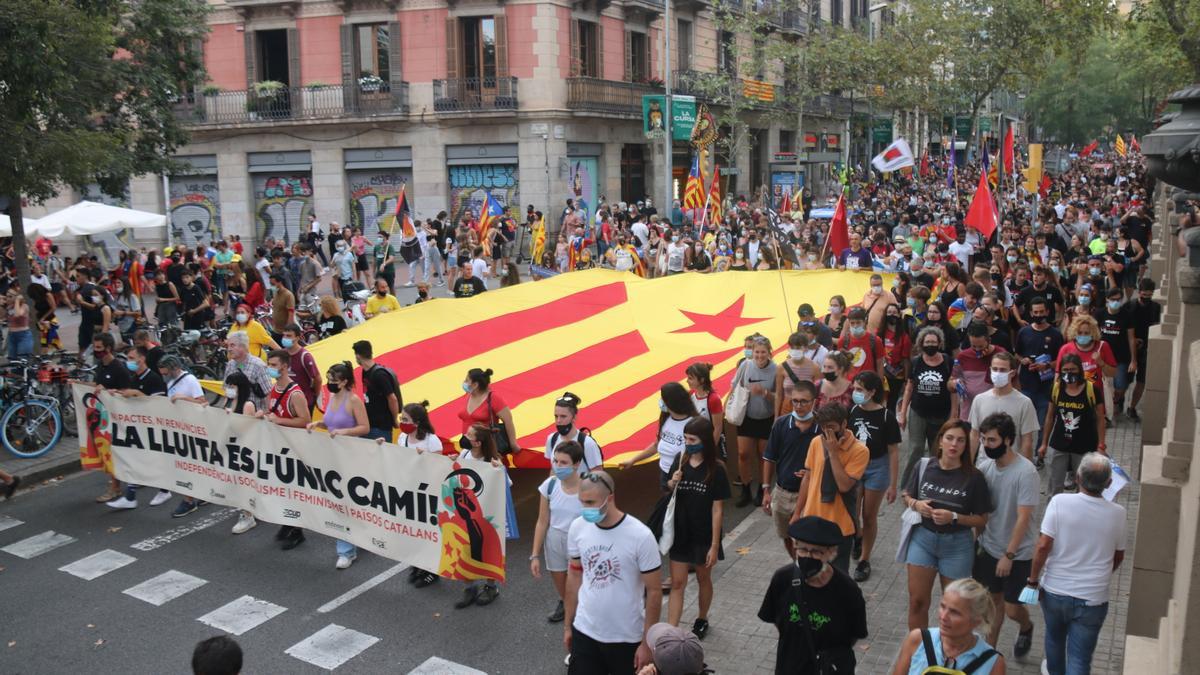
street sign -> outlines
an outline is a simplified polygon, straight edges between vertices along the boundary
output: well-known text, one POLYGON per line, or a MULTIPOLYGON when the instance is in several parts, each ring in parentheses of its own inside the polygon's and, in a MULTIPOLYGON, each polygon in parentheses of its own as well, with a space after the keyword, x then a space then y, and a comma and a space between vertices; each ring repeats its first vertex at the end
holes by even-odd
POLYGON ((796 157, 796 153, 792 152, 778 152, 773 154, 772 159, 773 162, 782 162, 795 161, 796 157))
POLYGON ((889 144, 893 141, 893 124, 891 118, 878 118, 874 120, 872 127, 872 140, 874 143, 889 144))
POLYGON ((741 169, 736 167, 721 167, 719 170, 720 175, 741 175, 741 169))

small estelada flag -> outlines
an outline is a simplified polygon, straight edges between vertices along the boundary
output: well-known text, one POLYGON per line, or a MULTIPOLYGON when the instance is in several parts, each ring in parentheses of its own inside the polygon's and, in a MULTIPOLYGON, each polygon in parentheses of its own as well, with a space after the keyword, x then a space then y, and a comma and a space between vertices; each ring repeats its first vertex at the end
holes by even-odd
POLYGON ((915 163, 915 158, 907 141, 901 138, 893 142, 881 153, 872 159, 872 166, 880 172, 893 172, 905 167, 912 167, 915 163))

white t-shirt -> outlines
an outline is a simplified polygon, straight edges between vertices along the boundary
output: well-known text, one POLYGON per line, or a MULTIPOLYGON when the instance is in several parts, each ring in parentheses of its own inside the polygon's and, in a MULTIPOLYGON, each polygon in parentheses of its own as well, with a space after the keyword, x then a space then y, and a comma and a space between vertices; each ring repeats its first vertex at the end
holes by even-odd
POLYGON ((318 220, 314 219, 310 225, 310 233, 321 233, 321 226, 318 220))
POLYGON ((819 365, 823 364, 829 352, 827 348, 817 343, 815 348, 811 348, 804 350, 805 357, 813 361, 819 365))
POLYGON ((1054 539, 1053 547, 1046 562, 1040 586, 1049 592, 1084 600, 1090 604, 1101 604, 1107 602, 1114 553, 1126 549, 1126 512, 1123 507, 1099 497, 1079 494, 1060 494, 1053 497, 1046 508, 1041 527, 1041 533, 1054 539))
POLYGON ((539 494, 549 499, 550 529, 568 532, 572 523, 579 517, 582 508, 578 495, 578 485, 574 493, 568 493, 564 488, 563 483, 553 476, 544 481, 538 488, 539 494), (552 480, 554 485, 553 492, 548 492, 552 480))
POLYGON ((473 275, 481 280, 484 284, 485 288, 487 288, 487 277, 490 271, 486 262, 481 258, 476 258, 471 261, 473 275))
POLYGON ((664 472, 669 472, 677 456, 684 451, 685 442, 683 436, 684 428, 691 418, 677 420, 668 415, 662 427, 657 446, 660 468, 664 472))
POLYGON ((1036 411, 1030 398, 1015 389, 1003 396, 998 395, 995 388, 991 388, 975 396, 971 403, 968 421, 973 429, 977 429, 988 416, 995 413, 1007 413, 1013 420, 1018 435, 1013 448, 1019 451, 1022 436, 1027 433, 1034 433, 1035 441, 1040 427, 1038 423, 1036 411))
MULTIPOLYGON (((593 468, 598 469, 603 467, 603 459, 601 449, 590 433, 585 436, 583 443, 584 457, 580 464, 581 473, 593 468)), ((578 429, 571 437, 560 437, 555 441, 554 437, 557 432, 551 432, 547 437, 545 455, 547 459, 553 461, 553 451, 556 446, 567 440, 578 440, 578 429)))
POLYGON ((635 241, 632 242, 636 248, 643 248, 649 241, 649 227, 643 222, 639 221, 632 224, 630 229, 635 241))
POLYGON ((684 269, 684 263, 687 247, 673 241, 667 248, 667 270, 671 272, 682 272, 684 269))
POLYGON ((397 445, 402 447, 413 448, 421 452, 431 452, 439 454, 443 451, 443 444, 436 434, 427 434, 424 439, 417 439, 415 433, 412 435, 405 433, 401 433, 397 440, 397 445))
POLYGON ((568 557, 582 562, 583 578, 578 593, 577 608, 572 627, 601 643, 640 643, 643 638, 645 615, 644 585, 641 574, 658 570, 662 566, 657 543, 648 527, 627 513, 615 526, 606 530, 579 517, 572 523, 568 532, 568 557))
POLYGON ((269 286, 271 267, 271 261, 265 257, 262 257, 254 264, 261 278, 264 287, 269 286))
POLYGON ((199 398, 204 396, 204 391, 197 378, 190 373, 185 372, 179 377, 167 382, 167 395, 169 398, 177 394, 189 398, 199 398))
POLYGON ((969 258, 974 252, 974 247, 969 243, 959 243, 956 241, 949 244, 948 249, 949 253, 953 255, 959 262, 962 266, 966 267, 969 262, 969 258))

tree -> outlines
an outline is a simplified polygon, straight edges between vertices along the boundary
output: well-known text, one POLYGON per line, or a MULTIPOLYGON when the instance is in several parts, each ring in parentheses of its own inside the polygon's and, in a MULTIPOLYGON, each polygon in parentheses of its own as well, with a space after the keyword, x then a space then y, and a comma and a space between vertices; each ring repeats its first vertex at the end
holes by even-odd
POLYGON ((0 0, 0 33, 6 37, 0 45, 0 148, 0 195, 9 195, 15 254, 21 289, 28 288, 29 274, 21 208, 22 197, 40 203, 66 186, 80 187, 94 180, 108 193, 119 194, 132 176, 173 169, 172 153, 187 141, 187 133, 174 116, 172 105, 204 81, 204 70, 198 47, 206 32, 207 4, 199 0, 0 0))
POLYGON ((1162 23, 1166 30, 1158 32, 1159 35, 1174 37, 1174 42, 1190 67, 1192 80, 1200 79, 1200 0, 1145 0, 1137 4, 1134 12, 1145 12, 1149 17, 1162 23))

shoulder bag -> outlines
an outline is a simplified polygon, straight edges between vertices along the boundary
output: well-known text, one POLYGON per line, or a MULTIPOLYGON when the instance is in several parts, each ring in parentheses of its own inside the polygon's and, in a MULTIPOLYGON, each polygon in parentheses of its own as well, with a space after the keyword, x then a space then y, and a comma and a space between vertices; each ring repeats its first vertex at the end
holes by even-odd
MULTIPOLYGON (((911 507, 907 507, 901 516, 901 529, 896 557, 896 562, 903 564, 906 560, 908 547, 911 539, 913 528, 920 526, 922 516, 911 507)), ((927 457, 922 459, 918 467, 918 494, 923 480, 923 476, 931 458, 927 457)), ((918 499, 918 495, 913 495, 914 499, 918 499)))
POLYGON ((730 393, 725 404, 725 419, 733 425, 741 425, 745 418, 750 396, 749 390, 744 383, 744 374, 745 362, 739 367, 732 384, 730 393))
POLYGON ((490 390, 487 397, 487 402, 489 414, 489 419, 491 423, 490 429, 493 441, 498 452, 502 455, 511 454, 514 450, 510 443, 506 425, 503 421, 496 416, 492 404, 492 395, 490 390))

